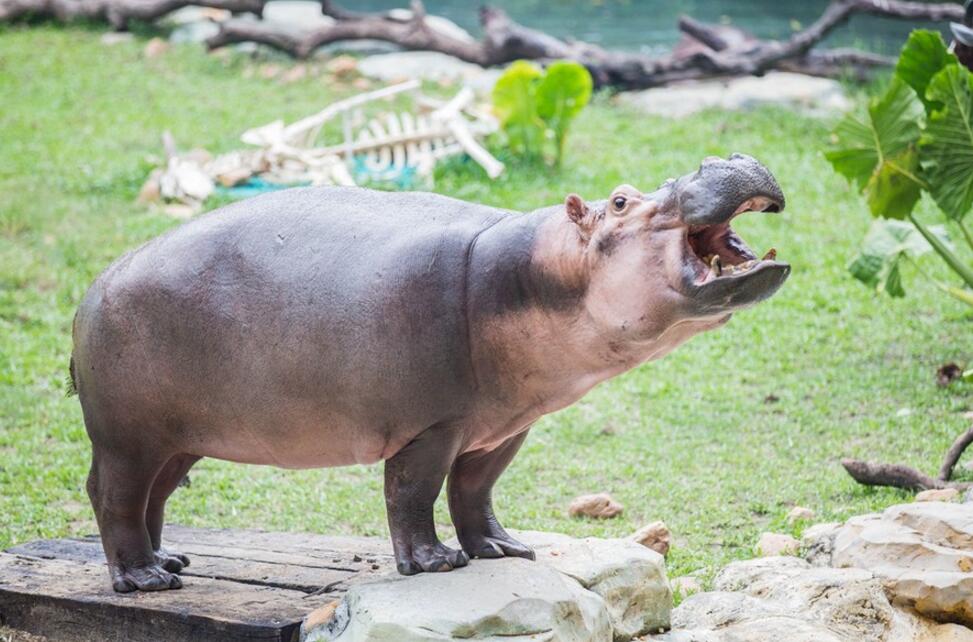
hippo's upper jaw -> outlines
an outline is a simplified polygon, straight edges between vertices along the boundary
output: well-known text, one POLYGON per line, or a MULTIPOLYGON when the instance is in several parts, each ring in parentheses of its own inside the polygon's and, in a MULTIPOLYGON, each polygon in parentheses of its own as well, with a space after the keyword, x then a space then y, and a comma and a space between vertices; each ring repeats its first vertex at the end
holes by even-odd
POLYGON ((785 200, 782 191, 771 173, 752 157, 735 154, 728 159, 707 158, 697 172, 668 183, 663 189, 670 189, 666 204, 675 210, 684 227, 685 239, 681 272, 681 289, 694 308, 704 314, 719 314, 755 304, 773 295, 786 280, 790 272, 789 264, 776 260, 776 251, 772 248, 760 259, 731 228, 731 221, 741 213, 751 211, 777 212, 784 208, 785 200))

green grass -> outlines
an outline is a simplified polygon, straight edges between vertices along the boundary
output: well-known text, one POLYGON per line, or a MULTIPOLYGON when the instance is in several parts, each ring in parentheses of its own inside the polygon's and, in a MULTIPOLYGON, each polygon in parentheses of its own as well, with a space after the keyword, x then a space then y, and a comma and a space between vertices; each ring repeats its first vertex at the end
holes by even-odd
MULTIPOLYGON (((451 161, 438 172, 436 190, 456 197, 524 210, 560 201, 570 191, 601 199, 622 181, 650 189, 666 178, 693 170, 704 156, 747 151, 773 168, 790 202, 783 215, 747 217, 737 226, 758 252, 773 246, 794 266, 793 276, 776 298, 735 318, 726 328, 696 338, 670 356, 601 385, 575 406, 542 420, 497 488, 496 504, 503 521, 513 528, 558 530, 575 535, 622 536, 651 520, 664 519, 675 534, 669 569, 674 576, 749 556, 761 530, 788 530, 783 517, 793 504, 811 507, 822 520, 836 520, 908 499, 904 492, 861 488, 837 464, 843 455, 900 461, 933 473, 950 441, 970 423, 961 414, 971 408, 970 386, 936 387, 933 374, 940 363, 973 359, 970 312, 916 279, 906 300, 880 299, 848 276, 845 267, 868 224, 865 206, 820 156, 830 123, 772 109, 734 114, 711 112, 679 122, 650 118, 611 105, 603 96, 577 121, 560 171, 517 168, 492 183, 470 162, 451 161), (625 505, 623 517, 601 522, 569 519, 565 507, 576 494, 607 490, 625 505)), ((0 547, 35 538, 94 532, 94 525, 83 487, 90 454, 77 399, 64 396, 72 314, 87 285, 113 258, 178 222, 133 203, 167 128, 183 146, 198 145, 217 152, 233 149, 240 131, 279 118, 292 119, 318 109, 337 94, 325 76, 290 83, 262 78, 248 58, 206 56, 195 46, 177 47, 156 60, 142 57, 143 39, 108 47, 100 43, 98 30, 41 28, 0 30, 0 547)), ((170 503, 169 520, 197 525, 385 535, 381 466, 294 472, 206 460, 194 469, 192 488, 179 490, 170 503)), ((445 536, 450 529, 444 505, 436 514, 445 536)), ((930 220, 935 208, 924 202, 919 213, 930 220)), ((933 259, 923 266, 948 279, 933 259)))

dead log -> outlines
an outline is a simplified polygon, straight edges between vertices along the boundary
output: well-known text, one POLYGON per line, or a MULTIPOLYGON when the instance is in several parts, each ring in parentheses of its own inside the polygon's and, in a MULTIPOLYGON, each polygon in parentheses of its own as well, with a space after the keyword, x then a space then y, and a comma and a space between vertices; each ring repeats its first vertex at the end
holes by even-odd
POLYGON ((890 58, 853 50, 811 51, 816 44, 856 13, 936 21, 961 19, 963 7, 947 3, 930 4, 900 0, 833 0, 816 22, 785 40, 762 41, 737 28, 705 24, 688 17, 681 18, 678 27, 685 37, 669 56, 653 57, 633 52, 610 51, 588 42, 562 40, 515 22, 501 9, 485 6, 479 13, 484 35, 480 41, 461 40, 429 26, 422 2, 413 0, 411 16, 406 18, 387 13, 371 13, 346 10, 330 0, 322 0, 322 12, 335 20, 334 24, 303 32, 288 31, 280 27, 233 20, 222 23, 220 31, 206 42, 210 49, 245 41, 259 42, 301 58, 309 57, 318 47, 341 40, 372 39, 390 42, 409 50, 425 50, 441 52, 486 67, 524 59, 544 61, 569 58, 587 66, 598 86, 612 86, 622 89, 641 89, 668 84, 675 81, 724 76, 760 75, 772 69, 784 69, 825 76, 841 75, 849 69, 862 78, 873 68, 890 64, 890 58))
POLYGON ((249 12, 261 15, 266 0, 0 0, 0 23, 27 17, 40 17, 49 18, 62 22, 70 22, 76 20, 106 21, 118 30, 126 29, 130 20, 151 21, 186 6, 197 6, 228 10, 235 13, 249 12))
POLYGON ((950 480, 955 467, 966 448, 973 442, 973 427, 972 427, 957 438, 947 452, 939 472, 939 479, 944 480, 950 480))
POLYGON ((937 477, 933 478, 909 466, 898 464, 888 464, 850 459, 842 459, 841 464, 853 479, 862 485, 887 486, 901 488, 908 490, 919 491, 932 489, 955 488, 962 490, 973 488, 973 482, 959 482, 951 481, 954 468, 965 450, 973 441, 973 426, 957 438, 947 452, 937 477))
POLYGON ((864 485, 896 487, 914 491, 945 488, 948 484, 933 478, 905 465, 887 464, 850 459, 842 459, 841 464, 853 479, 859 483, 864 485))

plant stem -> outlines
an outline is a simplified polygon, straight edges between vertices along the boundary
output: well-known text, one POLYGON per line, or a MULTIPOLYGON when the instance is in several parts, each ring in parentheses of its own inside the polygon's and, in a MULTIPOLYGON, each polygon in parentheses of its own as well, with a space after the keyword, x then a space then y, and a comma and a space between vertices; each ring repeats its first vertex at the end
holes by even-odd
POLYGON ((967 242, 971 249, 973 249, 973 234, 961 218, 958 222, 958 224, 967 242))
POLYGON ((967 265, 944 243, 923 224, 910 212, 909 219, 916 228, 933 248, 943 259, 951 269, 959 275, 969 287, 973 287, 973 268, 967 265))
POLYGON ((903 255, 922 277, 929 281, 942 291, 967 304, 973 307, 973 293, 965 289, 952 286, 943 283, 934 278, 921 268, 917 260, 905 252, 903 255))

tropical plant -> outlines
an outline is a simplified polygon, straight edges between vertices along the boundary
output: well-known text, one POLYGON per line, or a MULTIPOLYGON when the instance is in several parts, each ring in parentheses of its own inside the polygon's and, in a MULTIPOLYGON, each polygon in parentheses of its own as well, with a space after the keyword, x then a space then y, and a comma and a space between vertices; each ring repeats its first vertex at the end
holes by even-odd
POLYGON ((924 191, 930 195, 947 219, 957 227, 972 251, 973 235, 964 220, 973 206, 973 75, 949 52, 939 32, 914 30, 903 49, 887 92, 871 101, 863 114, 848 115, 834 130, 835 148, 825 154, 837 172, 859 187, 875 220, 864 240, 861 252, 848 267, 855 278, 894 297, 905 296, 899 265, 909 260, 925 275, 914 259, 933 250, 964 283, 960 287, 934 280, 941 290, 973 306, 973 264, 961 257, 949 239, 946 226, 929 225, 915 216, 914 209, 924 191))
POLYGON ((498 80, 493 89, 493 106, 508 140, 511 152, 533 162, 543 160, 546 156, 552 158, 555 165, 559 165, 563 156, 566 138, 571 123, 589 101, 592 93, 592 81, 590 73, 580 64, 569 61, 553 62, 545 71, 533 63, 521 60, 513 63, 498 80), (547 153, 552 147, 554 153, 547 153))

